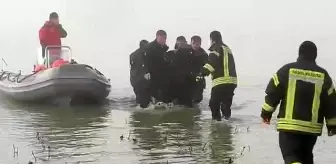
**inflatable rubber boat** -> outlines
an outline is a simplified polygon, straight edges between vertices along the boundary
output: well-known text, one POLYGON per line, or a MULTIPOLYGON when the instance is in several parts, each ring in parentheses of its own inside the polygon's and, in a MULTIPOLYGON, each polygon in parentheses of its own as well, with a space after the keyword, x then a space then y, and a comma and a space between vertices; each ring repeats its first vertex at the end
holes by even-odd
POLYGON ((42 53, 38 53, 38 61, 36 66, 35 64, 33 73, 28 75, 22 75, 21 72, 18 73, 1 70, 0 75, 0 91, 4 95, 9 97, 15 100, 35 102, 48 102, 66 98, 72 102, 80 102, 91 103, 104 101, 109 94, 111 89, 110 80, 105 77, 100 71, 88 65, 74 63, 72 58, 70 46, 62 46, 61 49, 67 49, 70 53, 69 58, 64 58, 64 56, 56 61, 51 65, 49 61, 50 54, 47 52, 48 46, 46 49, 46 58, 43 58, 42 53), (54 64, 58 62, 58 64, 54 64))

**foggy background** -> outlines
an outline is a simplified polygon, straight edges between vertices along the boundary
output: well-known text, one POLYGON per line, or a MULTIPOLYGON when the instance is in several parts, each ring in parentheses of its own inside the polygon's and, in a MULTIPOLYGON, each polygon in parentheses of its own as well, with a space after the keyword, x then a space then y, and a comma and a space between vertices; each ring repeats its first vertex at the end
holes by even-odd
POLYGON ((98 0, 0 0, 0 18, 1 22, 0 39, 1 55, 9 65, 8 69, 15 71, 21 69, 26 73, 30 73, 36 61, 37 46, 39 46, 38 33, 40 28, 48 18, 50 12, 56 11, 60 16, 61 23, 68 33, 68 37, 63 40, 63 44, 72 47, 74 58, 79 62, 93 65, 111 79, 113 88, 129 88, 129 54, 137 48, 141 39, 154 40, 155 34, 158 29, 164 29, 168 34, 168 45, 172 49, 176 38, 179 34, 186 36, 189 42, 192 35, 199 35, 203 38, 202 48, 209 49, 209 34, 213 29, 222 32, 224 42, 229 45, 234 54, 240 84, 245 85, 256 83, 266 83, 275 71, 285 63, 296 60, 299 45, 305 40, 311 40, 315 42, 318 48, 318 63, 329 71, 332 77, 335 77, 334 63, 335 45, 335 24, 336 6, 333 0, 284 0, 280 1, 272 0, 204 0, 98 0))

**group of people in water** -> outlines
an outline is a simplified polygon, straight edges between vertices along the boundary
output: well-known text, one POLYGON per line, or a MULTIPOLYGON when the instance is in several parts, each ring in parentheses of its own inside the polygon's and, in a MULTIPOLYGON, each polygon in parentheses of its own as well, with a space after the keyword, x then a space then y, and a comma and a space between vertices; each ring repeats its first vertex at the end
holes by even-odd
MULTIPOLYGON (((191 45, 188 45, 186 40, 182 35, 176 39, 175 49, 171 51, 167 51, 166 39, 167 35, 165 31, 159 30, 156 34, 156 39, 150 43, 144 40, 140 42, 140 48, 130 55, 131 75, 131 82, 139 104, 144 108, 148 106, 151 96, 157 100, 166 103, 172 103, 175 99, 177 104, 192 106, 192 102, 198 103, 202 98, 202 93, 205 86, 204 76, 212 75, 212 86, 209 106, 211 110, 213 120, 220 121, 222 118, 229 119, 231 115, 231 108, 234 91, 237 86, 237 76, 234 59, 231 49, 227 45, 223 43, 220 32, 214 31, 210 33, 211 46, 209 55, 200 47, 201 43, 201 39, 198 35, 191 38, 191 45)), ((327 71, 316 64, 317 52, 317 47, 312 41, 305 41, 300 45, 299 54, 297 61, 285 65, 278 70, 271 79, 266 89, 265 103, 262 105, 261 116, 263 123, 269 124, 273 114, 279 104, 279 110, 277 126, 279 133, 279 144, 284 160, 286 164, 313 164, 313 149, 316 143, 317 137, 322 134, 323 125, 325 120, 329 137, 336 134, 336 93, 333 82, 327 71)))
MULTIPOLYGON (((231 115, 231 108, 232 100, 237 84, 237 76, 234 59, 231 49, 227 45, 223 43, 221 33, 217 31, 210 32, 211 47, 209 49, 209 56, 201 46, 202 39, 198 36, 192 36, 190 45, 188 45, 185 37, 181 36, 176 39, 174 50, 168 51, 169 47, 166 44, 167 33, 162 30, 157 31, 155 40, 151 42, 144 40, 140 41, 140 47, 130 55, 130 63, 131 69, 130 73, 131 83, 134 89, 136 96, 136 101, 142 108, 146 108, 154 98, 154 102, 173 103, 192 107, 193 103, 199 103, 203 97, 203 92, 205 85, 204 76, 212 75, 212 83, 211 96, 209 104, 212 114, 213 119, 219 121, 223 118, 229 119, 231 115)), ((332 136, 336 133, 336 92, 332 79, 327 71, 316 64, 317 52, 317 47, 312 41, 304 41, 300 46, 297 61, 285 65, 276 72, 268 83, 266 90, 265 102, 262 106, 261 113, 261 118, 265 124, 269 124, 273 114, 279 105, 279 111, 277 123, 277 129, 279 132, 279 143, 285 164, 313 164, 313 149, 317 141, 317 137, 321 135, 325 119, 328 135, 332 136)), ((66 37, 66 32, 59 23, 57 13, 51 13, 49 21, 40 29, 40 40, 43 47, 55 45, 57 46, 62 45, 60 41, 62 37, 66 37)))
POLYGON ((143 108, 147 108, 152 99, 155 103, 174 104, 183 105, 187 107, 192 107, 193 105, 201 102, 203 98, 203 91, 206 85, 205 79, 202 77, 212 74, 214 80, 212 94, 210 102, 210 107, 212 111, 214 119, 219 121, 223 117, 227 119, 231 117, 231 108, 232 100, 237 83, 234 59, 231 51, 229 47, 223 43, 221 34, 217 31, 213 31, 210 35, 211 40, 213 44, 210 48, 210 55, 201 47, 202 40, 200 36, 194 35, 190 40, 190 46, 187 42, 186 38, 182 36, 177 37, 174 50, 168 51, 169 47, 166 44, 167 33, 163 30, 157 31, 155 40, 151 42, 144 40, 140 41, 140 47, 130 55, 130 80, 136 96, 136 102, 143 108))

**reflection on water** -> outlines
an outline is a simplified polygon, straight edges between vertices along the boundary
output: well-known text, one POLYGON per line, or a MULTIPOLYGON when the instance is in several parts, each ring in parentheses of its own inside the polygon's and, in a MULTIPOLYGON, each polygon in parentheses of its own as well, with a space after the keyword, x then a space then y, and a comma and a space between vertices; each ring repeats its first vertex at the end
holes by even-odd
MULTIPOLYGON (((130 98, 122 98, 110 101, 102 106, 56 107, 19 104, 4 100, 0 104, 0 164, 26 164, 30 161, 34 161, 34 155, 38 163, 45 164, 83 163, 100 164, 120 163, 125 164, 175 163, 228 164, 231 157, 233 164, 251 164, 282 163, 282 159, 277 142, 277 135, 274 125, 264 128, 260 126, 259 108, 261 103, 253 98, 249 99, 241 99, 237 96, 233 110, 232 122, 226 122, 216 123, 211 121, 211 112, 206 108, 201 110, 197 109, 174 109, 170 111, 159 110, 149 111, 136 110, 130 107, 134 100, 130 98), (13 145, 20 150, 18 156, 13 157, 13 145), (246 147, 245 152, 242 148, 246 147)), ((330 155, 334 148, 334 139, 322 136, 317 143, 315 151, 316 161, 333 164, 336 156, 330 155)))
POLYGON ((200 110, 191 110, 185 109, 162 113, 152 113, 138 112, 131 115, 132 119, 131 124, 134 128, 132 132, 141 143, 135 149, 141 149, 144 163, 156 162, 189 163, 222 163, 230 158, 233 150, 231 138, 231 126, 228 124, 212 124, 207 121, 202 121, 200 118, 200 110), (203 137, 203 135, 209 135, 207 136, 203 137))

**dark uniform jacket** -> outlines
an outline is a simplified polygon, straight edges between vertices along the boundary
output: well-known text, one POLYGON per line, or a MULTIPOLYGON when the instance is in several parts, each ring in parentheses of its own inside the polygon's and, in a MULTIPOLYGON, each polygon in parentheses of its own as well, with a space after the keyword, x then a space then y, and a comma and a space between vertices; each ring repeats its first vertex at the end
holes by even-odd
POLYGON ((151 75, 151 80, 153 80, 155 82, 162 82, 166 79, 162 79, 162 77, 165 77, 168 67, 168 63, 165 59, 165 54, 169 47, 165 45, 164 46, 160 45, 156 40, 148 44, 146 51, 146 61, 148 68, 148 70, 151 75))
POLYGON ((173 51, 174 53, 169 54, 170 62, 171 62, 170 65, 171 70, 170 71, 172 75, 171 75, 174 81, 181 81, 186 82, 186 80, 191 80, 192 76, 192 58, 193 60, 192 50, 191 46, 187 44, 182 44, 180 48, 177 50, 173 51))
POLYGON ((204 65, 202 70, 201 71, 201 76, 208 75, 211 73, 212 77, 213 85, 213 87, 220 85, 226 84, 237 85, 237 77, 234 58, 230 49, 227 45, 223 44, 214 44, 209 48, 210 52, 207 64, 204 65))
POLYGON ((192 50, 192 73, 195 75, 199 75, 199 73, 200 73, 203 66, 207 63, 208 59, 208 55, 206 51, 202 48, 201 48, 197 50, 192 50))
POLYGON ((147 81, 144 77, 145 74, 148 73, 148 69, 146 61, 146 53, 144 48, 139 48, 130 55, 130 79, 132 87, 143 84, 144 86, 147 82, 147 81))
POLYGON ((261 117, 265 119, 270 119, 278 104, 281 103, 278 116, 277 129, 280 131, 286 131, 304 133, 316 135, 321 135, 324 119, 326 119, 328 130, 336 127, 336 110, 335 106, 336 98, 336 94, 332 80, 327 71, 316 64, 315 61, 309 61, 299 58, 296 62, 285 65, 276 72, 266 88, 266 93, 265 102, 262 107, 262 112, 261 117))

